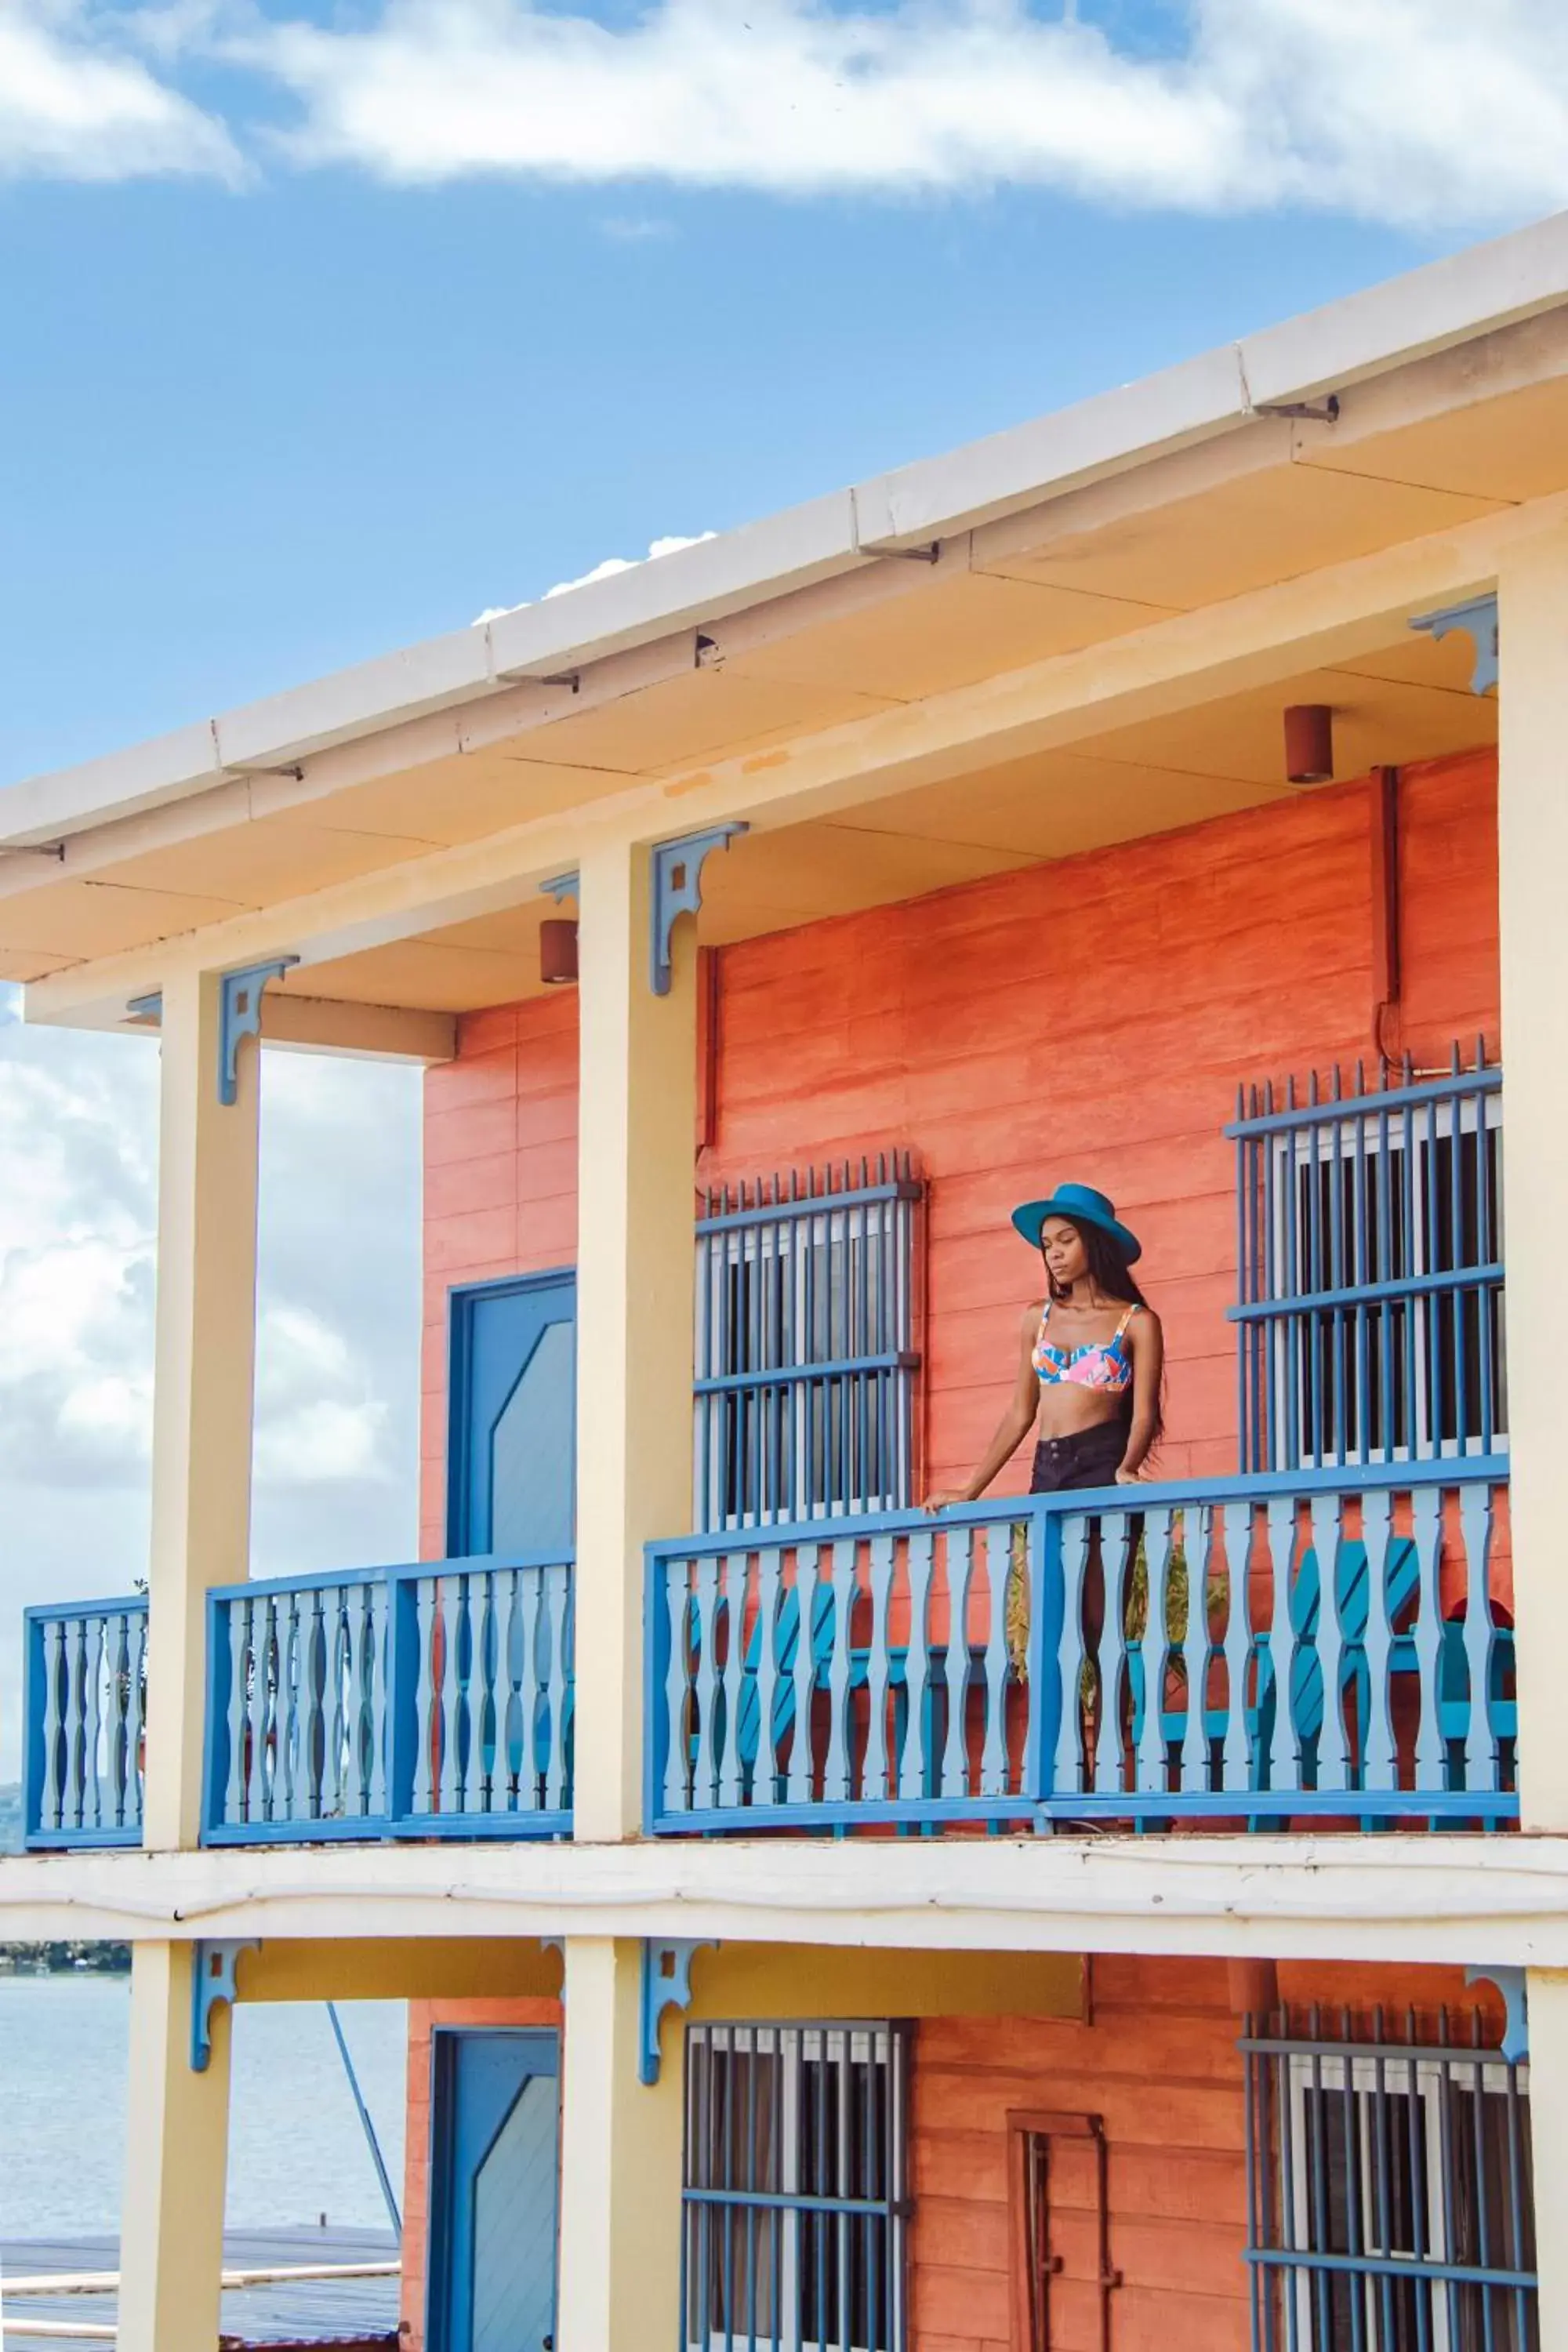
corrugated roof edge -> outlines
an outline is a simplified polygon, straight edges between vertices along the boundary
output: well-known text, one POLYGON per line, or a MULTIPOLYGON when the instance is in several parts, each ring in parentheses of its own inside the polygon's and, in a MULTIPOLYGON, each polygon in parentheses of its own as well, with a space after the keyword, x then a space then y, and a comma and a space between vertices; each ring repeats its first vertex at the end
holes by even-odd
POLYGON ((0 793, 0 846, 36 844, 203 792, 237 771, 283 767, 330 746, 485 696, 521 677, 567 671, 865 563, 880 550, 948 536, 1238 425, 1258 410, 1318 396, 1568 302, 1568 214, 1561 214, 1129 384, 932 459, 922 460, 473 627, 442 635, 98 760, 16 783, 0 793))

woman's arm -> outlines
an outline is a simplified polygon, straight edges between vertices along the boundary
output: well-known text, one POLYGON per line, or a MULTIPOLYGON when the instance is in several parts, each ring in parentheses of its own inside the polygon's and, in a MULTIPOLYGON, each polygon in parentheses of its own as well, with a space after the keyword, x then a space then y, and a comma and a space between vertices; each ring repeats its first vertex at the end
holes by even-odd
POLYGON ((963 1489, 931 1495, 925 1507, 933 1511, 978 1499, 1035 1424, 1039 1390, 1033 1362, 1033 1347, 1041 1310, 1038 1307, 1026 1310, 1022 1323, 1018 1371, 1013 1397, 972 1480, 963 1489))
POLYGON ((1122 1460, 1117 1473, 1117 1483, 1131 1483, 1137 1480, 1154 1438, 1163 1355, 1163 1328, 1159 1318, 1151 1309, 1135 1316, 1128 1333, 1133 1369, 1132 1411, 1122 1460))

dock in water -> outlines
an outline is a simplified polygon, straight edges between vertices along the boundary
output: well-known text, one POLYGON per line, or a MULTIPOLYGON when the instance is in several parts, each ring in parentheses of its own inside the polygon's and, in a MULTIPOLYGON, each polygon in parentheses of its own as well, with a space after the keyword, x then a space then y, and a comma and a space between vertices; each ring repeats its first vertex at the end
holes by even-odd
MULTIPOLYGON (((300 2228, 225 2233, 224 2273, 337 2272, 338 2276, 278 2277, 226 2287, 222 2299, 221 2342, 225 2347, 393 2347, 397 2341, 399 2284, 397 2244, 386 2231, 300 2228)), ((117 2320, 118 2242, 112 2237, 0 2242, 0 2299, 5 2352, 56 2352, 74 2345, 82 2352, 112 2341, 117 2320)))

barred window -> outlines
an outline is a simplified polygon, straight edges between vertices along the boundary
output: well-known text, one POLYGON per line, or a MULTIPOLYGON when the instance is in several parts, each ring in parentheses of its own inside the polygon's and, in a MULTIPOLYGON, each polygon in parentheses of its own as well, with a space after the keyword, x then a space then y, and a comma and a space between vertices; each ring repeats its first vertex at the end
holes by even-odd
POLYGON ((700 1531, 906 1507, 911 1496, 916 1303, 914 1250, 921 1187, 904 1153, 850 1167, 710 1194, 699 1220, 696 1278, 695 1513, 700 1531))
POLYGON ((713 2022, 688 2028, 683 2207, 683 2322, 689 2352, 718 2352, 741 2344, 763 2352, 902 2352, 905 2345, 906 2063, 904 2032, 893 2024, 773 2025, 713 2022))
POLYGON ((1240 1301, 1232 1317, 1239 1323, 1243 1469, 1259 1471, 1497 1452, 1505 1443, 1501 1072, 1477 1044, 1473 1066, 1465 1069, 1457 1047, 1447 1074, 1432 1076, 1404 1066, 1398 1083, 1366 1092, 1359 1068, 1351 1086, 1337 1068, 1324 1095, 1312 1081, 1302 1102, 1295 1087, 1251 1089, 1227 1133, 1237 1141, 1240 1301))
POLYGON ((1478 2013, 1470 2046, 1362 2039, 1342 2015, 1337 2036, 1313 2013, 1301 2032, 1244 2040, 1247 2066, 1249 2189, 1247 2262, 1251 2265, 1254 2344, 1262 2352, 1539 2352, 1528 2069, 1483 2046, 1478 2013))

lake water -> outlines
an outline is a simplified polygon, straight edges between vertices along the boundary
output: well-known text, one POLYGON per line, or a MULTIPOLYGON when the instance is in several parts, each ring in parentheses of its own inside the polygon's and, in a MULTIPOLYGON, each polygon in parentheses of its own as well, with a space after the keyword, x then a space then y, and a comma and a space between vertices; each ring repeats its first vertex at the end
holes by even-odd
MULTIPOLYGON (((84 1976, 0 1978, 0 2241, 117 2231, 124 2164, 129 1979, 84 1976)), ((324 2005, 240 2004, 235 2012, 226 2224, 237 2230, 320 2224, 384 2229, 385 2209, 324 2005)), ((402 2198, 406 2035, 405 2004, 340 2003, 339 2014, 397 2198, 402 2198)))

